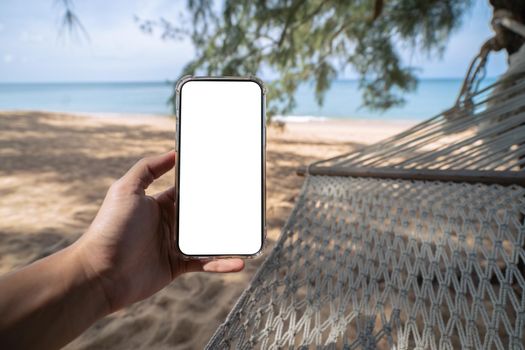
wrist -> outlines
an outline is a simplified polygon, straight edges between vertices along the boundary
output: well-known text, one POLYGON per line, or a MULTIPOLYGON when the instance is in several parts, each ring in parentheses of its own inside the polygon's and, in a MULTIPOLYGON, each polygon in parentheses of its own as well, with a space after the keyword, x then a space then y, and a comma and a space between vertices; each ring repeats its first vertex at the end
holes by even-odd
POLYGON ((79 295, 83 296, 90 307, 94 321, 111 313, 111 309, 108 297, 100 281, 100 277, 96 270, 92 267, 86 257, 86 253, 84 246, 78 242, 75 243, 63 250, 66 255, 66 262, 70 265, 71 287, 79 291, 79 295))

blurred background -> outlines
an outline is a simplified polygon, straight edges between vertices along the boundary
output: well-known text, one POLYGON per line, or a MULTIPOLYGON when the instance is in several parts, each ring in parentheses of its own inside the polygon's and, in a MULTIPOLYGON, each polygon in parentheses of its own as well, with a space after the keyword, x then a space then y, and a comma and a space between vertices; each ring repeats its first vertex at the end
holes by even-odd
MULTIPOLYGON (((187 71, 189 63, 198 63, 190 72, 199 74, 252 73, 269 82, 282 79, 274 88, 286 101, 274 104, 273 114, 291 116, 296 120, 315 118, 358 118, 419 120, 437 113, 453 103, 469 64, 485 40, 492 35, 490 24, 493 11, 488 0, 440 1, 387 1, 376 20, 370 20, 377 5, 373 1, 325 2, 325 8, 318 10, 319 1, 305 1, 290 22, 288 33, 281 33, 295 1, 270 1, 265 11, 257 9, 258 2, 242 1, 133 1, 24 1, 4 0, 0 5, 0 109, 36 109, 56 111, 150 114, 170 114, 172 110, 169 103, 173 82, 187 71), (339 29, 344 39, 334 39, 330 53, 314 36, 326 37, 335 33, 339 29), (393 95, 377 97, 378 90, 365 91, 367 87, 362 79, 376 84, 379 91, 383 90, 393 95), (258 54, 243 59, 239 57, 250 49, 257 49, 258 54), (302 46, 324 54, 325 58, 298 48, 302 46), (324 94, 322 107, 317 103, 316 96, 321 90, 324 94), (339 17, 331 23, 330 11, 336 11, 339 17), (415 15, 401 13, 412 5, 415 15), (255 11, 241 21, 241 12, 255 11), (381 37, 368 38, 374 31, 381 32, 381 37), (376 78, 385 81, 386 76, 391 80, 384 84, 377 84, 376 78), (302 36, 301 31, 310 31, 313 38, 302 36), (295 100, 292 108, 283 108, 291 99, 295 100), (228 33, 229 39, 220 38, 221 30, 228 33), (236 31, 241 31, 246 38, 235 38, 236 31), (371 52, 358 52, 361 44, 371 52), (315 71, 324 64, 326 72, 315 71), (257 32, 255 26, 266 28, 257 32), (210 28, 201 29, 206 22, 210 28), (71 13, 73 20, 66 18, 71 13)), ((502 52, 490 57, 487 67, 487 83, 506 70, 506 54, 502 52)))

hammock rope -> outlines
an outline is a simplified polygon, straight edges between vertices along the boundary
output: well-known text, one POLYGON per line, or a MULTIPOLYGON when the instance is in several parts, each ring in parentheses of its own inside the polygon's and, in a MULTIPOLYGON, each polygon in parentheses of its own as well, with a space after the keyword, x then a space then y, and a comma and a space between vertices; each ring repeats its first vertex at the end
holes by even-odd
POLYGON ((472 78, 460 101, 452 108, 393 137, 359 150, 315 163, 300 171, 306 178, 296 204, 275 246, 224 322, 217 330, 208 344, 208 349, 455 349, 525 349, 525 181, 525 76, 514 75, 471 93, 472 78))

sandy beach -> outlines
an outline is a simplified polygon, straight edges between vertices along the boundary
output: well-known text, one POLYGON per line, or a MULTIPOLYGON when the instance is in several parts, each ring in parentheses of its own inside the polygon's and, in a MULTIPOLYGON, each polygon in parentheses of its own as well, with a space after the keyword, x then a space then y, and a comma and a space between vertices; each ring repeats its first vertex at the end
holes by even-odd
MULTIPOLYGON (((108 187, 141 157, 164 152, 174 147, 174 119, 155 116, 142 116, 76 115, 29 111, 25 112, 0 112, 0 274, 4 274, 69 245, 84 232, 95 215, 108 187)), ((268 132, 267 167, 267 194, 268 246, 261 258, 248 261, 244 271, 236 274, 218 275, 199 273, 182 276, 160 292, 150 298, 102 319, 66 348, 71 349, 202 349, 217 327, 224 319, 236 300, 274 244, 299 192, 303 179, 295 174, 296 168, 314 161, 344 153, 402 131, 414 123, 401 121, 392 122, 355 120, 288 123, 284 129, 270 128, 268 132)), ((155 193, 173 184, 173 172, 170 172, 152 185, 148 192, 155 193)))

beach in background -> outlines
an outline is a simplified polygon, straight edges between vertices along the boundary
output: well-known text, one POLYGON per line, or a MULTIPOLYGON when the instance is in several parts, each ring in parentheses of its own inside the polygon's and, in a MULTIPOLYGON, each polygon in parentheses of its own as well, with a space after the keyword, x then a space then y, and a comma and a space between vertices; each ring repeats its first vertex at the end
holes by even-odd
MULTIPOLYGON (((116 115, 129 114, 167 115, 172 114, 172 106, 168 103, 173 93, 173 84, 169 82, 121 82, 119 83, 0 83, 0 110, 43 110, 47 111, 101 113, 106 117, 110 113, 116 115)), ((406 99, 406 104, 389 110, 383 113, 361 108, 361 93, 358 89, 358 82, 351 80, 336 80, 327 92, 322 106, 318 106, 314 97, 314 88, 312 84, 302 84, 295 95, 297 105, 293 112, 286 116, 277 116, 280 120, 300 122, 311 120, 340 119, 393 120, 419 121, 430 117, 452 106, 456 98, 462 83, 462 79, 422 79, 414 93, 403 94, 406 99)), ((491 84, 495 79, 485 79, 484 84, 491 84)))

